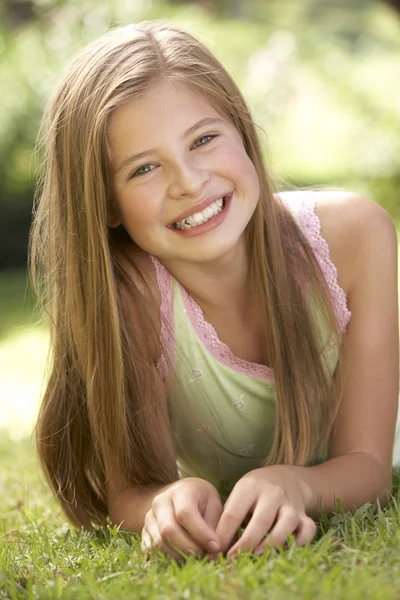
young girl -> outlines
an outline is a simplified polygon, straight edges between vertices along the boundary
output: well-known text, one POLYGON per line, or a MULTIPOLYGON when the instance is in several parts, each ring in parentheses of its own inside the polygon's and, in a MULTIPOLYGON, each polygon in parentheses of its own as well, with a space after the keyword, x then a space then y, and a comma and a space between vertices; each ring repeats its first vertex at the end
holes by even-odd
POLYGON ((319 512, 332 513, 338 497, 346 510, 379 499, 384 506, 392 489, 391 472, 398 390, 397 250, 395 229, 387 213, 373 202, 352 193, 328 191, 273 193, 252 119, 238 87, 213 55, 191 35, 161 22, 145 22, 112 30, 80 53, 52 96, 45 119, 45 165, 31 239, 31 274, 49 317, 52 346, 51 371, 36 428, 38 452, 44 472, 70 522, 86 528, 104 523, 106 518, 128 530, 142 532, 142 551, 161 550, 177 559, 191 552, 212 557, 219 551, 235 557, 239 549, 262 553, 268 545, 284 545, 292 533, 298 546, 313 540, 319 512), (239 540, 234 536, 242 524, 245 528, 239 540))

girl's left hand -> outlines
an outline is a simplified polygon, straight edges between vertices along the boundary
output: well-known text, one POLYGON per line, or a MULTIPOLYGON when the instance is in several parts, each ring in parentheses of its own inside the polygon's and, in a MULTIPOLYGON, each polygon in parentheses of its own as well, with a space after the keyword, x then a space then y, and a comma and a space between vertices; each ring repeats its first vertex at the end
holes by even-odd
POLYGON ((290 534, 294 534, 296 545, 301 546, 306 544, 314 538, 317 528, 315 522, 306 515, 305 508, 307 500, 305 496, 311 492, 304 483, 289 465, 278 465, 251 470, 237 482, 225 504, 224 509, 216 529, 216 533, 220 540, 222 553, 226 552, 248 513, 253 513, 240 539, 230 549, 226 557, 231 558, 236 555, 238 550, 249 551, 256 555, 262 554, 267 546, 283 546, 290 534))

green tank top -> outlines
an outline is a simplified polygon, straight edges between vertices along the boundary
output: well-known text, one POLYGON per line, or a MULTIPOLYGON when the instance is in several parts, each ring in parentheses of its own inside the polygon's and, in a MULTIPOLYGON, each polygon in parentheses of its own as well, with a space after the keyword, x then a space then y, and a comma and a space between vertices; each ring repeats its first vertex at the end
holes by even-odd
MULTIPOLYGON (((205 320, 201 309, 180 283, 173 277, 156 257, 152 257, 161 294, 161 339, 163 354, 157 366, 166 386, 169 408, 176 444, 178 470, 181 477, 201 477, 211 482, 225 501, 237 481, 250 470, 262 467, 271 447, 274 432, 276 399, 273 372, 266 366, 248 362, 234 356, 227 345, 220 341, 212 325, 205 320), (217 445, 208 438, 208 432, 216 439, 217 445)), ((328 245, 321 235, 319 220, 315 212, 314 192, 298 193, 281 193, 281 198, 291 211, 313 249, 328 283, 341 331, 344 333, 351 315, 347 307, 345 294, 338 284, 336 267, 330 259, 328 245)), ((339 347, 323 314, 313 308, 313 298, 309 297, 323 343, 325 363, 333 377, 338 363, 339 347)), ((326 460, 326 452, 314 458, 313 464, 326 460)))

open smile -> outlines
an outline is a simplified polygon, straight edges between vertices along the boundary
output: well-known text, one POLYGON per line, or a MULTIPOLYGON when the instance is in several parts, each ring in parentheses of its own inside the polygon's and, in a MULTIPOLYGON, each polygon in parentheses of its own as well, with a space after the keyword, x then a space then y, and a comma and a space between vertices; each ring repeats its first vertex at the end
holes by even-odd
POLYGON ((200 212, 190 216, 178 222, 173 223, 170 227, 177 234, 187 237, 202 234, 222 223, 228 211, 233 193, 231 193, 217 200, 200 212))

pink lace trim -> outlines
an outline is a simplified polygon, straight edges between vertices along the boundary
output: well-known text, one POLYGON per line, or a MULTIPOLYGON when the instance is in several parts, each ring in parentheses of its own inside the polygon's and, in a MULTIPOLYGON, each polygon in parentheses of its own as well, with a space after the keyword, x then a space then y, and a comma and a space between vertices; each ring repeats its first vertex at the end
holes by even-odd
MULTIPOLYGON (((347 304, 345 292, 338 284, 338 274, 337 269, 331 259, 328 244, 321 235, 321 227, 319 219, 315 211, 315 199, 313 193, 308 193, 301 198, 299 214, 301 227, 309 242, 317 258, 332 294, 332 298, 341 332, 345 331, 351 316, 347 304)), ((220 340, 213 326, 205 320, 203 312, 200 307, 181 284, 179 285, 186 312, 200 340, 209 353, 221 363, 237 372, 263 380, 274 382, 273 370, 268 367, 259 364, 246 361, 235 356, 227 345, 220 340)), ((151 256, 156 269, 158 283, 162 298, 160 310, 161 322, 161 343, 173 362, 175 355, 175 336, 173 306, 173 297, 172 276, 156 257, 151 256), (170 325, 170 332, 166 324, 170 325)), ((157 364, 157 368, 163 378, 168 378, 168 366, 163 352, 157 364)), ((282 201, 293 211, 294 206, 288 199, 281 197, 282 201)))
POLYGON ((302 230, 306 236, 317 258, 332 295, 332 300, 341 334, 345 332, 351 316, 351 311, 348 309, 346 295, 344 291, 340 286, 338 282, 338 271, 330 256, 329 246, 321 234, 321 224, 315 210, 316 203, 314 193, 307 192, 302 198, 302 204, 299 213, 300 222, 302 230))
POLYGON ((172 276, 169 272, 155 256, 150 255, 156 270, 157 283, 161 294, 160 315, 161 330, 160 333, 160 343, 162 351, 161 356, 158 361, 156 367, 163 380, 166 381, 170 374, 166 354, 167 352, 172 365, 175 358, 175 329, 173 305, 173 289, 172 276))
POLYGON ((213 357, 226 366, 237 372, 254 377, 258 379, 270 381, 274 381, 273 371, 264 365, 259 364, 246 361, 235 356, 227 345, 220 340, 213 326, 204 319, 204 315, 202 309, 188 293, 184 287, 179 284, 185 308, 188 316, 201 342, 213 357))

